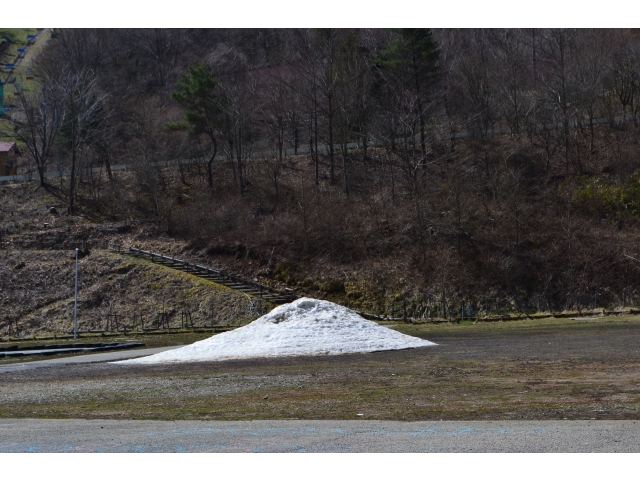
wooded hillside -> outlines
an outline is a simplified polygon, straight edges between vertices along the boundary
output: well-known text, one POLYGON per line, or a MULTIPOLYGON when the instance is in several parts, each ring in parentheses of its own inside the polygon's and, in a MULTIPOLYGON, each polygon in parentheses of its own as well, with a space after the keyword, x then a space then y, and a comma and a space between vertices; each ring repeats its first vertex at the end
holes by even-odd
POLYGON ((638 118, 640 111, 640 34, 633 30, 512 29, 294 30, 88 30, 58 30, 36 63, 42 89, 34 95, 21 95, 11 115, 24 156, 22 166, 41 176, 41 185, 65 200, 70 213, 105 220, 154 219, 162 232, 212 256, 235 255, 252 275, 285 283, 303 293, 328 296, 377 313, 388 313, 393 300, 406 299, 414 315, 446 315, 464 301, 485 309, 553 310, 635 304, 640 284, 640 248, 638 244, 640 201, 638 118), (72 171, 72 175, 46 179, 44 171, 72 171), (124 163, 126 171, 111 168, 124 163))

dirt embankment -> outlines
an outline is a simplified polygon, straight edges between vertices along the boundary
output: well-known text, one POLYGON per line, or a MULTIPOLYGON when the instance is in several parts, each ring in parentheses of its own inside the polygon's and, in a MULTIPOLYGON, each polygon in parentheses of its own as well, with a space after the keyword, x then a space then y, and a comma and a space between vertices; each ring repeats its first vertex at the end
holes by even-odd
MULTIPOLYGON (((180 325, 187 313, 191 314, 189 321, 196 325, 240 325, 257 318, 266 308, 266 304, 211 282, 147 262, 100 250, 89 253, 79 261, 79 288, 78 305, 80 330, 105 330, 107 322, 119 322, 120 329, 124 323, 132 324, 134 314, 142 317, 148 328, 157 323, 159 312, 165 312, 169 323, 173 326, 180 325)), ((4 325, 0 324, 1 334, 14 336, 68 332, 72 327, 74 302, 75 262, 73 253, 68 251, 11 251, 5 252, 0 261, 0 267, 5 273, 0 281, 0 301, 3 306, 4 325)))
POLYGON ((259 300, 202 279, 142 260, 116 253, 112 249, 133 244, 141 247, 177 255, 184 253, 185 246, 159 234, 154 224, 104 220, 95 224, 85 217, 67 215, 59 200, 42 189, 35 189, 33 185, 13 185, 0 187, 4 207, 0 217, 0 337, 20 337, 68 332, 72 329, 75 279, 75 248, 80 248, 79 273, 78 319, 80 330, 103 330, 109 322, 116 322, 121 329, 123 323, 132 324, 134 315, 139 319, 141 314, 146 327, 158 324, 160 312, 166 313, 166 321, 172 326, 179 326, 184 321, 196 325, 242 325, 258 317, 269 307, 259 300))
POLYGON ((316 298, 325 298, 373 312, 380 311, 374 300, 384 294, 377 291, 379 282, 345 282, 339 279, 345 275, 329 266, 325 271, 309 268, 307 281, 300 280, 301 266, 273 258, 263 258, 241 245, 231 245, 218 249, 178 240, 167 235, 157 222, 142 220, 113 220, 95 213, 83 212, 73 216, 68 215, 63 201, 52 191, 39 188, 32 184, 0 185, 3 204, 0 220, 0 338, 66 333, 72 328, 75 273, 75 249, 80 248, 79 273, 79 330, 103 329, 111 322, 132 324, 134 315, 139 320, 141 314, 147 326, 157 323, 161 312, 165 312, 170 325, 177 326, 189 315, 189 322, 198 325, 241 325, 253 320, 270 308, 269 304, 208 281, 148 262, 116 253, 133 246, 210 266, 279 288, 294 286, 299 296, 307 294, 316 298))

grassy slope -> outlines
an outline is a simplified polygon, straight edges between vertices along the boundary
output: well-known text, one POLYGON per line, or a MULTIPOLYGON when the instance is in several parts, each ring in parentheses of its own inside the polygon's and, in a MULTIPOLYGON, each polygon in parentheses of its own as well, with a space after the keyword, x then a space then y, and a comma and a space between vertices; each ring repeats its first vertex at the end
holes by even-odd
MULTIPOLYGON (((108 313, 117 313, 120 317, 120 329, 123 316, 130 325, 133 314, 144 314, 146 327, 157 319, 157 312, 168 311, 173 326, 180 326, 180 311, 193 310, 193 322, 198 325, 212 325, 241 324, 258 317, 261 310, 257 302, 251 304, 246 296, 211 282, 144 261, 123 256, 103 250, 97 250, 80 260, 79 325, 80 330, 104 328, 108 313)), ((73 314, 74 261, 72 251, 31 251, 26 256, 24 251, 9 251, 2 259, 3 268, 7 273, 3 282, 3 299, 6 306, 11 307, 13 299, 25 295, 19 322, 19 329, 23 335, 40 335, 54 332, 60 334, 71 330, 73 314), (28 285, 28 292, 23 291, 28 285)))
MULTIPOLYGON (((15 78, 17 83, 21 85, 24 92, 28 94, 36 90, 38 86, 39 82, 37 75, 32 79, 26 79, 26 70, 32 68, 35 58, 43 49, 46 42, 51 36, 50 29, 43 29, 36 37, 34 44, 30 47, 25 56, 20 63, 13 71, 11 78, 15 78)), ((35 35, 39 32, 34 28, 26 29, 0 29, 0 32, 5 31, 10 31, 17 40, 18 44, 11 44, 7 52, 8 56, 6 63, 11 63, 15 57, 19 48, 23 48, 27 41, 27 35, 35 35)), ((14 141, 11 131, 11 123, 4 119, 0 119, 0 141, 14 141)), ((14 85, 10 84, 4 86, 5 107, 10 107, 16 104, 17 99, 15 95, 15 89, 14 85)))
MULTIPOLYGON (((83 218, 49 213, 49 207, 58 204, 58 200, 47 192, 29 185, 0 186, 3 209, 0 213, 0 272, 0 304, 2 311, 0 318, 0 336, 15 336, 15 322, 17 318, 19 336, 61 334, 72 329, 74 284, 74 248, 80 244, 75 235, 87 236, 90 244, 105 238, 104 229, 116 230, 121 224, 92 224, 83 218), (47 242, 57 238, 68 239, 54 250, 38 248, 39 242, 47 242)), ((157 313, 163 310, 168 313, 171 326, 181 326, 180 312, 190 310, 195 325, 238 325, 246 323, 260 316, 269 305, 212 282, 142 260, 114 253, 105 248, 96 248, 79 261, 79 329, 104 329, 108 313, 116 313, 130 324, 133 313, 143 314, 146 326, 157 319, 157 313)), ((146 244, 144 232, 136 245, 145 247, 158 240, 152 235, 146 244)), ((177 245, 160 240, 164 247, 151 246, 167 253, 177 245)), ((115 235, 120 243, 131 242, 136 234, 115 235)))
MULTIPOLYGON (((24 48, 28 40, 27 35, 37 35, 33 45, 30 46, 25 56, 21 61, 14 69, 11 75, 11 79, 15 77, 17 83, 21 84, 25 92, 31 92, 38 86, 38 78, 26 80, 26 70, 33 67, 33 62, 35 58, 42 50, 46 42, 50 37, 50 29, 42 29, 38 35, 38 29, 32 28, 27 29, 2 29, 11 31, 18 42, 10 45, 6 53, 8 57, 6 63, 13 63, 17 54, 18 49, 24 48)), ((14 99, 13 94, 13 86, 9 85, 5 94, 5 104, 11 103, 14 99)))

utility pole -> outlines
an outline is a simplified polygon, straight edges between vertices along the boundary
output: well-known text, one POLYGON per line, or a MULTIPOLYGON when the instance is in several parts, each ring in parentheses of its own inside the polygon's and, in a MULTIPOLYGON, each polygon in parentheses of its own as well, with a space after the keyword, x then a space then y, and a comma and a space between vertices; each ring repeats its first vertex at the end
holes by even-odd
POLYGON ((77 308, 78 286, 78 256, 79 250, 77 247, 75 250, 75 267, 76 265, 75 274, 75 291, 74 312, 74 339, 78 338, 77 337, 77 308))

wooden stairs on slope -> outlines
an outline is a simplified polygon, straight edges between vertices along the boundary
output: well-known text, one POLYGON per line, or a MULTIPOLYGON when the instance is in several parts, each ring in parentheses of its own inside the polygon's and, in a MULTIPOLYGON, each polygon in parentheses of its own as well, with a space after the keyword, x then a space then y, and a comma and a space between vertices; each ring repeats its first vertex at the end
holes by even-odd
POLYGON ((119 253, 145 259, 171 268, 203 278, 228 287, 237 291, 260 298, 270 303, 279 304, 289 303, 296 299, 295 293, 289 289, 279 290, 245 279, 203 266, 155 253, 134 248, 129 248, 128 251, 116 250, 119 253))

